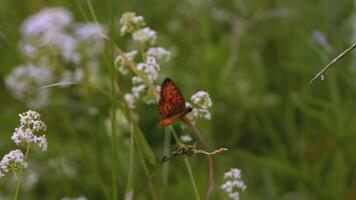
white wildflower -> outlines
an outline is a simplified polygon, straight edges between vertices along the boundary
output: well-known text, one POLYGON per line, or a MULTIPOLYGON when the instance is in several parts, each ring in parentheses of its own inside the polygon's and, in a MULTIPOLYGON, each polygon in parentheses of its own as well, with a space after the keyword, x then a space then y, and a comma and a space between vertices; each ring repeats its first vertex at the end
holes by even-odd
POLYGON ((16 144, 16 145, 20 145, 21 143, 25 143, 27 144, 33 142, 35 138, 35 136, 32 131, 32 130, 23 126, 19 127, 21 128, 15 128, 15 130, 11 138, 16 144))
POLYGON ((34 142, 38 147, 39 148, 43 151, 47 151, 47 149, 48 145, 47 140, 45 136, 46 135, 43 135, 39 137, 37 135, 36 138, 34 142))
POLYGON ((47 141, 45 135, 39 136, 35 135, 38 133, 46 131, 46 126, 44 122, 40 120, 40 114, 34 111, 28 110, 30 111, 24 112, 26 113, 19 114, 20 120, 20 125, 17 129, 16 127, 11 139, 17 144, 15 145, 34 145, 41 149, 42 151, 46 151, 48 146, 47 141))
POLYGON ((188 106, 193 108, 192 112, 187 115, 192 121, 193 121, 198 118, 203 118, 207 120, 210 120, 211 118, 211 114, 209 110, 209 109, 212 105, 212 102, 208 93, 204 91, 198 91, 198 92, 192 95, 191 100, 192 101, 194 106, 193 106, 188 103, 188 106))
POLYGON ((232 168, 232 169, 224 174, 225 184, 224 182, 222 186, 221 184, 221 189, 228 193, 228 194, 230 198, 235 200, 239 200, 239 190, 243 191, 246 190, 247 186, 245 184, 241 179, 241 170, 234 168, 232 168))
POLYGON ((27 127, 32 129, 36 131, 37 132, 43 130, 41 131, 46 131, 46 126, 44 122, 40 120, 40 115, 39 113, 35 111, 30 110, 24 113, 20 114, 19 113, 20 121, 21 126, 27 126, 27 127))
POLYGON ((124 98, 128 105, 131 109, 135 109, 136 107, 135 102, 136 104, 137 97, 135 95, 128 93, 126 94, 125 94, 124 98))
POLYGON ((28 65, 21 65, 16 67, 5 79, 6 85, 9 88, 16 98, 21 100, 25 98, 28 92, 32 90, 36 89, 49 83, 52 79, 52 73, 51 69, 42 67, 35 66, 35 65, 30 64, 28 65))
POLYGON ((119 23, 121 27, 120 30, 121 35, 123 35, 126 33, 131 33, 137 30, 145 25, 144 18, 141 16, 136 16, 136 13, 132 12, 127 12, 122 15, 122 16, 119 23))
POLYGON ((156 61, 155 57, 149 56, 148 56, 145 63, 139 63, 137 66, 137 68, 138 70, 143 72, 151 82, 153 82, 158 79, 158 74, 160 70, 160 66, 159 65, 156 61))
POLYGON ((181 137, 180 135, 180 140, 185 143, 188 143, 192 141, 192 137, 189 135, 182 135, 181 137))
MULTIPOLYGON (((115 59, 115 66, 117 67, 121 74, 125 75, 127 74, 129 70, 128 71, 127 63, 126 63, 124 58, 120 55, 118 55, 115 59)), ((136 56, 138 52, 136 50, 132 50, 132 51, 125 53, 125 55, 129 61, 134 61, 135 57, 136 56)))
POLYGON ((194 104, 198 105, 202 108, 208 109, 209 108, 212 106, 212 102, 210 97, 208 93, 204 91, 198 91, 198 92, 193 95, 192 94, 191 100, 194 104))
POLYGON ((27 168, 28 166, 24 159, 24 154, 19 150, 17 149, 10 152, 3 157, 0 163, 0 177, 10 173, 13 172, 18 172, 24 168, 27 168))
POLYGON ((58 54, 62 56, 62 57, 65 61, 72 62, 76 64, 79 64, 81 58, 79 53, 76 50, 78 46, 78 40, 69 34, 63 32, 55 31, 47 31, 41 38, 40 45, 43 47, 47 47, 54 55, 58 54))
POLYGON ((161 60, 165 62, 168 62, 169 61, 171 57, 171 53, 167 50, 161 47, 150 47, 147 52, 147 56, 152 56, 156 58, 157 60, 161 60))
POLYGON ((101 39, 101 37, 105 36, 105 32, 106 32, 102 26, 96 23, 92 22, 87 22, 89 23, 77 24, 74 31, 74 35, 78 37, 79 40, 90 40, 94 38, 97 39, 101 39))
POLYGON ((55 7, 51 8, 46 8, 35 14, 26 19, 24 23, 22 24, 21 28, 22 34, 26 37, 30 37, 38 35, 51 30, 59 30, 64 28, 69 25, 72 21, 72 16, 70 12, 66 9, 62 7, 55 7))
POLYGON ((74 34, 79 42, 79 46, 81 47, 81 51, 85 52, 89 55, 86 55, 90 57, 96 56, 100 53, 101 53, 104 47, 104 41, 102 38, 106 33, 106 31, 104 27, 96 23, 90 22, 86 23, 77 25, 75 31, 74 29, 74 34))
POLYGON ((132 88, 132 94, 137 98, 138 98, 145 92, 146 86, 147 85, 141 84, 140 85, 134 86, 132 88))
POLYGON ((132 83, 135 85, 139 84, 143 82, 142 78, 138 77, 139 76, 135 76, 133 77, 132 78, 132 83))
POLYGON ((132 36, 134 41, 136 41, 142 43, 154 44, 157 38, 156 32, 151 29, 148 27, 141 29, 134 32, 132 36))

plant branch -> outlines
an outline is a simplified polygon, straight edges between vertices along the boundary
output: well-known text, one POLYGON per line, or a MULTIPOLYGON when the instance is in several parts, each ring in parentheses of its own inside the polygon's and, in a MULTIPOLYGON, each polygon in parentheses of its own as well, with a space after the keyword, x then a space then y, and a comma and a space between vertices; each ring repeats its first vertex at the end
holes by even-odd
POLYGON ((324 75, 328 69, 332 67, 335 63, 346 55, 356 47, 356 43, 353 44, 353 45, 340 54, 325 66, 320 72, 316 74, 310 82, 311 85, 316 79, 318 79, 320 77, 322 81, 324 79, 324 75))
MULTIPOLYGON (((206 195, 206 199, 209 200, 210 198, 211 193, 214 189, 215 185, 215 168, 213 160, 211 155, 209 154, 207 154, 209 166, 209 183, 208 190, 206 195)), ((188 118, 184 116, 182 119, 182 121, 188 125, 193 131, 193 132, 202 144, 206 150, 210 150, 208 148, 208 146, 204 138, 200 132, 197 128, 188 118)))

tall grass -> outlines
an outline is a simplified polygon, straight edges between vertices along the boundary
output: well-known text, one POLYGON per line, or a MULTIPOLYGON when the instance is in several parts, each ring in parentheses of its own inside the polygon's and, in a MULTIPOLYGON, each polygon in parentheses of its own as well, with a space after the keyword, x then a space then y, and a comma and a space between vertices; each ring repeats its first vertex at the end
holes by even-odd
MULTIPOLYGON (((337 63, 338 67, 328 73, 325 80, 309 85, 311 78, 328 62, 355 42, 354 20, 354 1, 267 1, 174 1, 143 0, 135 1, 59 1, 55 0, 31 1, 14 1, 4 0, 0 7, 0 75, 2 81, 14 66, 24 61, 18 49, 19 26, 26 17, 46 6, 62 5, 71 10, 78 21, 97 21, 108 26, 110 39, 124 49, 131 46, 128 38, 119 38, 117 30, 118 16, 127 11, 134 11, 144 16, 148 24, 160 34, 159 43, 175 51, 173 61, 162 69, 162 73, 171 78, 179 85, 186 98, 197 89, 208 90, 214 103, 211 121, 197 121, 197 126, 212 149, 222 146, 227 147, 229 151, 214 158, 216 165, 216 186, 211 199, 225 199, 225 195, 218 187, 222 182, 223 172, 233 167, 242 168, 247 188, 240 199, 356 199, 355 187, 356 151, 354 147, 355 135, 355 93, 354 52, 337 63), (322 44, 312 36, 316 30, 324 34, 327 44, 322 44)), ((66 96, 70 100, 64 101, 58 98, 40 111, 50 130, 48 137, 49 147, 47 155, 35 155, 31 160, 33 171, 24 173, 23 182, 18 198, 25 197, 29 199, 60 199, 65 196, 74 197, 84 195, 89 199, 128 199, 132 195, 137 199, 202 199, 208 186, 209 172, 205 156, 198 155, 165 164, 156 170, 162 155, 167 153, 167 149, 174 140, 165 139, 165 130, 155 127, 159 119, 156 106, 138 105, 139 118, 126 106, 123 97, 129 81, 115 72, 113 58, 117 52, 108 47, 104 52, 98 75, 101 79, 101 85, 85 83, 67 88, 57 87, 43 88, 53 92, 57 97, 66 96), (96 107, 98 112, 95 116, 87 113, 88 107, 96 107), (29 185, 30 173, 39 175, 34 183, 29 185), (77 92, 83 87, 87 88, 85 93, 77 92), (124 120, 118 110, 123 111, 124 120)), ((15 99, 1 80, 0 117, 1 138, 10 138, 17 121, 16 114, 26 109, 25 103, 15 99)), ((8 178, 0 178, 0 198, 12 198, 17 185, 8 178)), ((8 140, 0 139, 0 155, 4 155, 13 146, 8 140)), ((181 129, 179 122, 173 126, 178 135, 186 132, 190 133, 190 129, 181 129)))

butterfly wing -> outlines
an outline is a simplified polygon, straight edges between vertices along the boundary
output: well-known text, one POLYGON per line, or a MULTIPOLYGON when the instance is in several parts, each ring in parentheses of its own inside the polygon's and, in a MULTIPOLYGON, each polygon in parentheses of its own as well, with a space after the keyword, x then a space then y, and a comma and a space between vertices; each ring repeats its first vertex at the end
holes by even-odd
POLYGON ((173 81, 167 78, 168 79, 165 79, 161 86, 159 105, 159 111, 161 119, 161 125, 168 125, 170 124, 177 118, 186 110, 185 101, 183 96, 173 81))

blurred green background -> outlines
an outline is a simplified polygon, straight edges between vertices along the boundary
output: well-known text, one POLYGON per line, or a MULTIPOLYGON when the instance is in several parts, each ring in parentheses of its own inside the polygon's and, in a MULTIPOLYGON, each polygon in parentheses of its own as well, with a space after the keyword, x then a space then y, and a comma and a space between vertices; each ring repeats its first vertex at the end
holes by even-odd
MULTIPOLYGON (((161 66, 160 80, 169 77, 175 81, 187 98, 200 88, 210 93, 213 103, 211 121, 198 120, 197 126, 212 147, 226 147, 230 151, 214 157, 217 169, 216 186, 212 199, 227 199, 226 195, 219 187, 223 182, 223 173, 232 168, 242 169, 242 177, 248 189, 240 194, 242 199, 356 199, 356 73, 356 57, 354 52, 346 57, 327 73, 325 80, 309 84, 310 79, 326 64, 337 55, 356 41, 356 21, 355 2, 351 0, 336 1, 330 0, 308 1, 277 0, 223 1, 201 0, 135 0, 131 1, 91 0, 92 4, 99 22, 109 27, 110 35, 124 50, 128 49, 128 38, 119 36, 118 19, 124 12, 133 11, 145 18, 146 24, 158 33, 158 45, 173 50, 174 55, 170 63, 161 66)), ((49 146, 48 152, 31 152, 29 169, 25 170, 25 181, 21 189, 20 199, 60 199, 65 196, 74 197, 83 195, 88 199, 110 199, 112 183, 112 151, 110 144, 113 139, 107 132, 106 126, 110 113, 110 101, 99 92, 90 88, 78 93, 82 84, 67 88, 54 87, 49 89, 56 97, 48 106, 36 110, 41 114, 48 127, 47 135, 49 146), (98 112, 94 115, 87 111, 94 107, 98 112), (65 96, 65 101, 57 100, 65 96)), ((16 147, 10 138, 14 129, 18 124, 18 114, 29 109, 23 101, 16 100, 6 86, 4 80, 14 67, 24 62, 18 50, 21 23, 29 16, 46 7, 62 6, 70 10, 77 22, 93 21, 87 1, 81 0, 66 1, 56 0, 0 0, 0 7, 0 95, 0 157, 16 147)), ((195 199, 188 173, 182 159, 170 162, 168 184, 164 185, 159 175, 151 181, 159 199, 195 199)), ((157 127, 159 117, 156 106, 140 103, 136 111, 139 125, 158 161, 163 156, 164 129, 157 127)), ((123 198, 126 186, 129 167, 130 135, 128 129, 117 124, 117 184, 119 199, 123 198)), ((200 194, 204 198, 208 179, 207 158, 199 155, 189 158, 200 194)), ((151 199, 143 169, 140 164, 139 155, 135 155, 134 180, 134 199, 151 199)), ((14 179, 10 177, 0 178, 0 198, 11 199, 14 191, 14 179)), ((100 77, 109 80, 110 76, 104 60, 111 55, 104 52, 100 77)), ((181 128, 179 122, 174 125, 179 134, 192 132, 181 128)), ((123 90, 130 90, 129 80, 124 78, 123 90)), ((155 166, 148 166, 151 172, 155 171, 155 166)), ((162 174, 160 167, 156 173, 162 174)))

